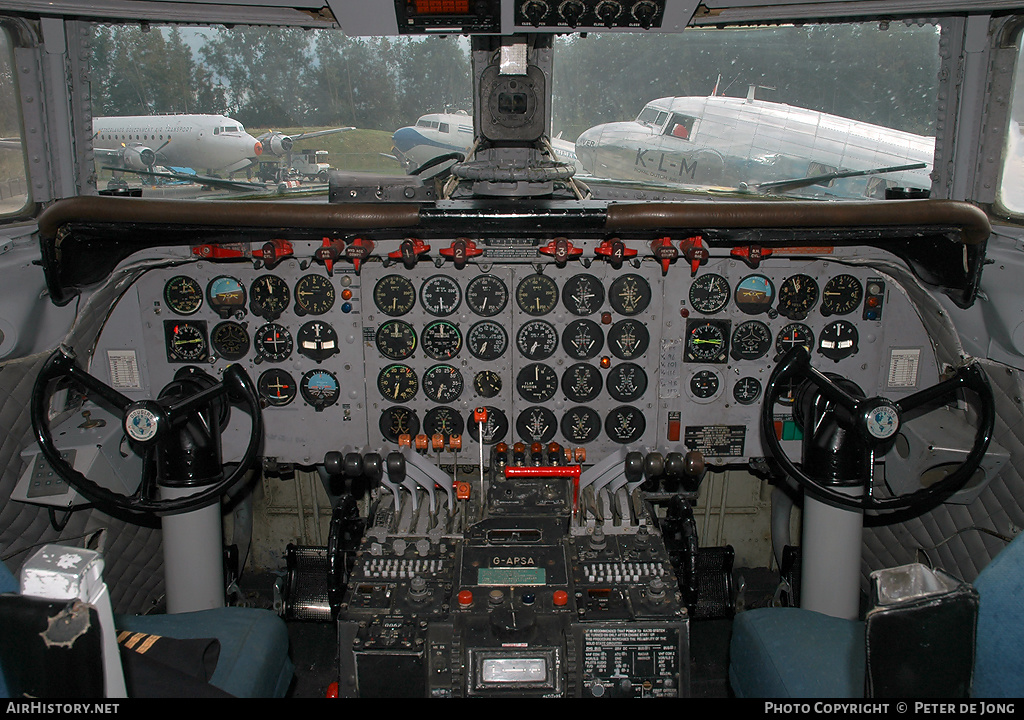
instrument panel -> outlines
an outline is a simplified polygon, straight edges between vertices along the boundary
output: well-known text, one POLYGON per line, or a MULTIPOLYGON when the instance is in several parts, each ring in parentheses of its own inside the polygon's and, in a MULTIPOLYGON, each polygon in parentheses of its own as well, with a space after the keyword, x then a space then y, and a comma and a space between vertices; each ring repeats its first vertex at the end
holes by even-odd
MULTIPOLYGON (((346 448, 394 449, 407 443, 429 455, 460 451, 474 459, 476 443, 553 443, 583 451, 589 463, 621 448, 699 450, 710 460, 727 461, 763 456, 757 421, 764 385, 778 357, 797 343, 811 348, 818 369, 842 373, 868 392, 900 396, 937 377, 927 334, 906 294, 891 277, 865 266, 830 259, 774 256, 753 267, 736 257, 712 258, 695 273, 682 261, 666 267, 651 259, 615 266, 608 262, 558 264, 497 257, 459 269, 423 260, 410 269, 401 263, 366 262, 359 269, 336 265, 332 274, 317 264, 287 258, 271 270, 251 263, 198 261, 146 272, 116 310, 100 338, 97 359, 108 366, 110 383, 128 395, 155 396, 182 365, 197 365, 214 374, 233 361, 245 364, 265 406, 266 456, 301 464, 322 462, 325 453, 346 448), (123 382, 125 357, 133 350, 136 373, 123 382), (474 412, 486 407, 486 420, 474 412)), ((228 427, 226 453, 245 436, 245 428, 228 427)), ((789 408, 778 407, 781 423, 789 408)))

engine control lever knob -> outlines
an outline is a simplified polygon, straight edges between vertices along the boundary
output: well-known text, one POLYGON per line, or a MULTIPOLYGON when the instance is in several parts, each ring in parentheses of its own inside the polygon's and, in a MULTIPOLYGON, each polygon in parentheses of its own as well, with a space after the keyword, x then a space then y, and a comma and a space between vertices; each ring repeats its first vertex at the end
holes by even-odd
POLYGON ((683 458, 683 482, 687 490, 696 490, 706 472, 706 465, 703 455, 698 451, 690 451, 685 454, 683 458))
POLYGON ((328 474, 333 475, 331 476, 344 474, 344 457, 342 453, 338 451, 328 451, 324 457, 324 467, 328 474))
POLYGON ((644 471, 644 460, 643 455, 639 452, 634 451, 627 454, 625 459, 624 468, 624 473, 628 483, 638 482, 642 480, 644 471))
POLYGON ((362 457, 363 475, 373 481, 379 481, 383 475, 383 465, 381 456, 376 453, 369 453, 362 457))
POLYGON ((406 473, 406 461, 404 456, 398 452, 390 452, 387 458, 387 473, 391 481, 395 483, 400 483, 405 479, 406 473))

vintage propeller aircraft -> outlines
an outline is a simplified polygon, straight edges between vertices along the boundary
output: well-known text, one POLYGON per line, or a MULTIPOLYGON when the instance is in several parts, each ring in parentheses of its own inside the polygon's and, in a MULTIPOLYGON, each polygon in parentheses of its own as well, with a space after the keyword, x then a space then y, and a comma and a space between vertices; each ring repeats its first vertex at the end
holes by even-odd
MULTIPOLYGON (((670 698, 806 698, 798 704, 756 704, 757 711, 889 712, 893 696, 961 712, 1011 712, 1023 689, 1020 595, 1024 576, 1024 327, 1020 123, 1024 116, 1024 3, 1017 0, 794 0, 398 0, 174 0, 0 0, 0 462, 0 687, 10 712, 36 712, 53 698, 93 699, 107 713, 136 697, 670 698), (187 44, 249 24, 268 29, 260 44, 223 44, 291 76, 274 87, 307 94, 280 106, 344 118, 381 117, 365 153, 376 161, 407 107, 428 107, 433 82, 453 77, 428 51, 434 35, 459 36, 474 103, 457 156, 420 173, 383 173, 358 153, 344 155, 321 196, 285 197, 181 188, 172 196, 97 188, 103 160, 90 106, 92 39, 98 27, 177 28, 187 44), (612 100, 663 97, 666 68, 695 67, 703 56, 744 69, 743 84, 775 86, 777 103, 842 118, 892 116, 892 130, 934 138, 933 146, 860 164, 824 158, 769 181, 763 176, 622 179, 552 151, 564 117, 587 129, 612 100), (840 174, 867 170, 886 191, 842 198, 840 174), (323 62, 288 62, 300 41, 323 62), (559 62, 569 87, 552 92, 559 62)), ((697 144, 726 98, 709 97, 687 131, 697 144)), ((683 103, 673 98, 648 109, 675 113, 683 103)), ((748 142, 740 128, 719 136, 748 142)))

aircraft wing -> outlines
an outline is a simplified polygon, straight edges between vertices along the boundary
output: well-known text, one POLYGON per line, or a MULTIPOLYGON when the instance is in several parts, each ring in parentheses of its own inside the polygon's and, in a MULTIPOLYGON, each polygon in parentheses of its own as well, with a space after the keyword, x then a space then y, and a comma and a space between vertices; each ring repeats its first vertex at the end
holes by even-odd
POLYGON ((20 137, 7 137, 3 138, 0 138, 0 149, 17 150, 21 150, 22 146, 22 142, 20 137))
POLYGON ((183 181, 225 189, 246 190, 268 190, 267 184, 232 180, 188 173, 171 171, 152 171, 129 169, 118 167, 104 166, 104 169, 121 172, 128 172, 146 177, 159 178, 179 181, 183 181))
POLYGON ((855 171, 840 171, 814 176, 761 183, 756 186, 758 191, 767 193, 778 192, 784 192, 816 184, 822 184, 833 180, 860 176, 891 173, 922 169, 928 166, 925 162, 855 171))
POLYGON ((335 128, 290 135, 290 136, 294 141, 327 135, 350 131, 357 128, 350 126, 348 127, 335 128))

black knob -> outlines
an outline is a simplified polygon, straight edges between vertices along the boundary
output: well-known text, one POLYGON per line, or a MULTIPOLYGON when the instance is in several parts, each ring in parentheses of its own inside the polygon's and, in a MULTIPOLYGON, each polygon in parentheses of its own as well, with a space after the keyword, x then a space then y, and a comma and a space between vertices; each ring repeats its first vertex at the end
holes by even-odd
POLYGON ((381 456, 376 453, 369 453, 362 458, 363 474, 371 480, 377 481, 381 479, 383 475, 383 465, 381 456))

